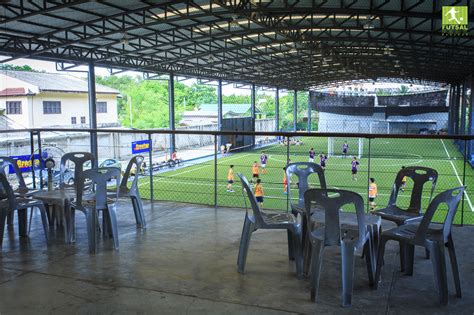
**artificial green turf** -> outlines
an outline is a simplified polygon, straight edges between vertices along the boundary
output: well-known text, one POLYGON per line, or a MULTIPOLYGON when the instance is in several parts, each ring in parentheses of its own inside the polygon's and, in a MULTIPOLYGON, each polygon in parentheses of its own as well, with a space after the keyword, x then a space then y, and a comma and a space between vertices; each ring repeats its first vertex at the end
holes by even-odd
MULTIPOLYGON (((378 196, 376 200, 378 207, 386 206, 396 174, 402 166, 417 165, 434 168, 440 173, 434 194, 460 185, 460 181, 466 183, 468 196, 459 207, 455 223, 474 224, 474 217, 471 207, 470 200, 474 201, 474 195, 469 188, 474 181, 474 172, 470 166, 466 164, 464 177, 464 163, 461 154, 451 140, 387 139, 364 139, 364 149, 360 164, 357 182, 351 179, 351 157, 329 156, 325 173, 328 187, 351 190, 361 194, 367 198, 368 177, 374 177, 378 186, 378 196)), ((308 150, 313 146, 317 154, 328 151, 327 138, 306 137, 301 139, 304 145, 289 147, 277 144, 260 149, 235 153, 226 157, 219 157, 217 169, 218 176, 217 195, 218 206, 245 207, 237 175, 233 193, 226 192, 226 176, 229 165, 234 164, 235 173, 243 173, 250 181, 252 161, 260 162, 260 152, 264 149, 269 156, 266 176, 260 172, 265 195, 264 208, 270 209, 287 210, 287 196, 283 194, 283 168, 287 160, 287 149, 292 162, 308 161, 308 150)), ((155 174, 153 186, 155 199, 214 205, 214 159, 196 165, 180 167, 167 172, 155 174)), ((357 154, 357 139, 349 139, 337 138, 334 145, 334 153, 340 156, 343 140, 349 141, 349 154, 357 154)), ((144 199, 150 196, 149 178, 141 178, 140 183, 140 190, 144 199)), ((411 186, 409 181, 406 191, 400 194, 399 205, 408 206, 411 186)), ((425 185, 424 194, 424 207, 428 205, 430 185, 425 185)), ((296 187, 291 187, 291 197, 296 197, 296 187)), ((440 211, 437 216, 438 221, 446 212, 440 211)), ((320 162, 318 158, 314 162, 320 162)))

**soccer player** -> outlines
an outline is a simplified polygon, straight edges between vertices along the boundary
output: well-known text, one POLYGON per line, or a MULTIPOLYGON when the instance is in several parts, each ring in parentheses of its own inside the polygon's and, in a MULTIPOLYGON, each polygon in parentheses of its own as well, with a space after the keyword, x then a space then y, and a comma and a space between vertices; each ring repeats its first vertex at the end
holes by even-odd
POLYGON ((352 162, 351 160, 352 174, 352 180, 356 180, 357 182, 357 177, 358 167, 360 163, 357 161, 357 157, 354 156, 352 162))
POLYGON ((254 192, 256 199, 256 200, 259 205, 259 206, 263 208, 263 198, 264 194, 262 185, 261 184, 261 179, 257 179, 256 184, 254 187, 254 192))
POLYGON ((253 183, 253 179, 255 178, 258 179, 259 177, 259 167, 257 161, 254 161, 253 165, 252 166, 252 176, 251 183, 253 183))
POLYGON ((347 141, 345 141, 342 147, 342 152, 345 159, 347 157, 348 149, 349 145, 348 147, 347 141))
POLYGON ((319 156, 320 160, 320 164, 323 169, 324 170, 325 170, 326 164, 327 159, 328 159, 327 155, 322 152, 319 156))
POLYGON ((227 175, 227 182, 228 180, 227 188, 227 192, 234 192, 234 189, 233 191, 232 186, 234 182, 234 169, 233 171, 234 165, 230 165, 227 175))
MULTIPOLYGON (((407 178, 405 175, 402 179, 400 189, 403 193, 404 192, 407 182, 407 178)), ((403 169, 406 167, 404 166, 400 167, 403 169)))
POLYGON ((373 211, 374 211, 376 207, 375 199, 377 195, 377 185, 374 178, 370 178, 369 181, 369 190, 368 194, 369 200, 369 204, 372 212, 373 211))
POLYGON ((266 170, 266 163, 267 165, 268 156, 266 155, 264 151, 263 150, 260 157, 261 163, 262 173, 263 175, 267 173, 266 170))
POLYGON ((286 167, 283 167, 284 174, 283 178, 284 194, 288 194, 288 182, 286 172, 286 167))
POLYGON ((312 146, 309 152, 309 162, 314 163, 315 153, 314 149, 312 146))

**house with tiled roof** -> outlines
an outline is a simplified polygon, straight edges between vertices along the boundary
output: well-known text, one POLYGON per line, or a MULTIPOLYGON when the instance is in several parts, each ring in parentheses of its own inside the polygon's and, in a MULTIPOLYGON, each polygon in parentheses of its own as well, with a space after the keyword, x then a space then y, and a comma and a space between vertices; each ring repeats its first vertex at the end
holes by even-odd
MULTIPOLYGON (((67 74, 2 70, 0 74, 0 115, 4 115, 14 128, 34 128, 66 126, 88 127, 89 121, 88 84, 86 80, 67 74)), ((118 126, 117 99, 120 91, 96 83, 97 109, 97 118, 98 126, 118 126)))

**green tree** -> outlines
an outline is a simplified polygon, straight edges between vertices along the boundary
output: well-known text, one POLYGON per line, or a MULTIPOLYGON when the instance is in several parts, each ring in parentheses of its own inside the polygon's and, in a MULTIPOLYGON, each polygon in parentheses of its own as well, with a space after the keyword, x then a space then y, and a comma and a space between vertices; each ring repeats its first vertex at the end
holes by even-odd
POLYGON ((39 72, 41 72, 37 70, 32 68, 28 65, 16 66, 17 65, 5 64, 0 64, 0 70, 20 71, 39 72))

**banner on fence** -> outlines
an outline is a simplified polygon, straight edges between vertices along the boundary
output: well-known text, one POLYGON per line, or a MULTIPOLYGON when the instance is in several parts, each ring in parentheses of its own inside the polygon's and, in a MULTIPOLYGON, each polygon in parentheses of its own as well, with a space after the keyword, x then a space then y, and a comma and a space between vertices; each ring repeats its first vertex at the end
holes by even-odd
MULTIPOLYGON (((31 171, 32 164, 31 155, 21 155, 17 156, 9 156, 13 159, 14 159, 19 168, 21 172, 26 172, 31 171)), ((39 154, 34 154, 34 159, 35 167, 40 165, 40 161, 39 154)), ((12 165, 10 165, 9 168, 9 174, 15 174, 14 169, 12 165)))
POLYGON ((150 148, 150 140, 140 140, 142 141, 138 141, 132 142, 132 154, 147 152, 149 152, 150 148))

